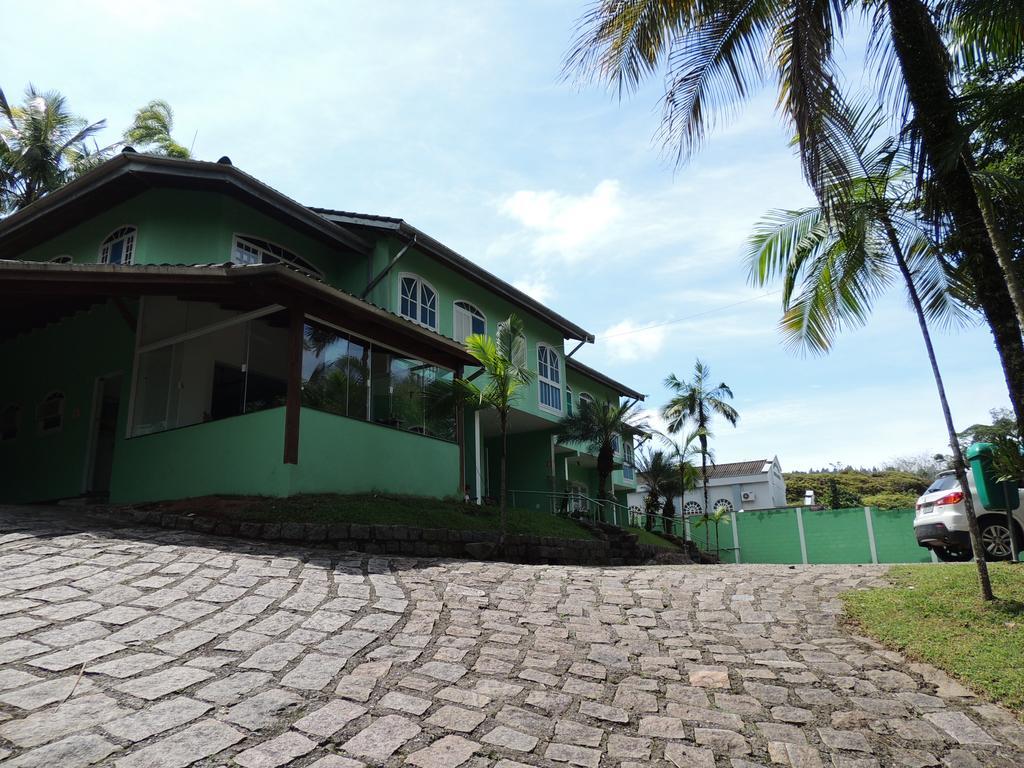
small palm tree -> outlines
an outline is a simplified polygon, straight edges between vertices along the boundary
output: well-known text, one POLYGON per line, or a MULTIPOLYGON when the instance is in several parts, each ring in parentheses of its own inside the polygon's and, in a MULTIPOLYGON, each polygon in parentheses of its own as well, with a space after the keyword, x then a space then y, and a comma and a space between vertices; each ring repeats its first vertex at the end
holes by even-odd
POLYGON ((95 142, 95 135, 105 127, 105 120, 91 123, 69 111, 66 100, 58 91, 41 92, 29 84, 21 106, 12 106, 0 89, 0 203, 0 214, 22 209, 106 160, 117 146, 113 145, 100 149, 95 142))
POLYGON ((660 509, 662 496, 669 496, 673 490, 676 474, 676 469, 670 456, 665 450, 649 449, 637 453, 636 458, 637 473, 640 479, 647 487, 647 493, 645 499, 645 519, 644 526, 648 531, 653 528, 653 513, 660 509))
POLYGON ((149 152, 175 158, 186 159, 191 158, 190 150, 174 140, 171 135, 174 125, 173 111, 167 101, 157 99, 151 101, 139 109, 135 114, 133 122, 124 135, 125 142, 149 152))
MULTIPOLYGON (((714 417, 718 416, 735 426, 739 418, 738 411, 726 401, 733 399, 733 393, 725 382, 712 386, 710 368, 698 358, 695 363, 693 378, 684 382, 671 373, 665 380, 665 384, 674 394, 663 409, 662 414, 668 423, 668 431, 673 434, 680 432, 687 423, 694 426, 693 434, 699 442, 701 461, 701 473, 704 500, 703 515, 708 517, 708 481, 709 439, 712 435, 710 426, 714 417)), ((706 535, 706 545, 710 544, 706 535)))
POLYGON ((730 510, 723 505, 719 505, 710 515, 706 515, 696 522, 695 527, 699 528, 703 527, 707 530, 713 524, 715 532, 715 552, 716 558, 720 558, 720 552, 719 529, 720 525, 731 525, 731 519, 730 510))
POLYGON ((592 401, 581 399, 578 409, 572 414, 566 416, 559 422, 558 431, 562 441, 583 443, 597 455, 597 469, 599 477, 599 498, 604 500, 609 498, 607 488, 608 480, 614 468, 614 444, 619 440, 631 440, 643 427, 639 414, 639 403, 624 404, 610 400, 592 401))
POLYGON ((708 448, 706 452, 701 450, 698 439, 698 431, 690 431, 682 440, 677 440, 667 434, 659 433, 659 437, 668 447, 673 459, 673 465, 676 476, 673 486, 679 489, 680 503, 680 517, 685 516, 684 503, 685 493, 696 488, 700 479, 700 472, 695 463, 697 456, 704 456, 714 466, 714 453, 708 448))
POLYGON ((486 376, 486 384, 481 388, 470 380, 458 379, 458 385, 468 401, 475 401, 478 407, 495 409, 498 416, 502 445, 500 463, 501 467, 500 490, 501 545, 505 544, 508 526, 507 491, 507 470, 509 415, 522 389, 530 384, 534 374, 526 364, 526 340, 522 321, 514 313, 505 321, 499 324, 495 338, 480 334, 469 335, 465 342, 468 352, 478 361, 486 376))

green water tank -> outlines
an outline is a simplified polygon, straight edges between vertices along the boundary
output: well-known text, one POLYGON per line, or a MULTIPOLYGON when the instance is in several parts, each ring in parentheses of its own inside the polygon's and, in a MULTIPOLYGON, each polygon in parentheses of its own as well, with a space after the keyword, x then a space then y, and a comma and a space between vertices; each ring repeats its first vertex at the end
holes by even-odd
POLYGON ((1016 481, 1000 482, 993 467, 993 445, 989 443, 974 443, 968 449, 966 454, 982 506, 987 510, 1014 510, 1020 505, 1019 492, 1016 481))

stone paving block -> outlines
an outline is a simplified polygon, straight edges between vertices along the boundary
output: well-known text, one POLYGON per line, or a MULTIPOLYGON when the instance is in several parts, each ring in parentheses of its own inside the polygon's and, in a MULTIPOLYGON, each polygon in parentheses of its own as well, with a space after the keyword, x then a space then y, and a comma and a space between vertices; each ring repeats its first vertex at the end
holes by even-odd
POLYGON ((772 762, 790 766, 794 768, 822 768, 823 764, 818 749, 809 745, 794 744, 785 742, 769 741, 768 746, 769 755, 772 762))
POLYGON ((258 650, 247 659, 238 665, 242 668, 249 668, 272 672, 277 672, 286 666, 304 651, 304 647, 298 644, 282 642, 283 643, 273 643, 258 650))
POLYGON ((485 718, 484 714, 452 705, 445 705, 436 711, 431 717, 426 720, 427 724, 448 730, 466 733, 472 732, 485 718))
POLYGON ((713 750, 694 747, 675 742, 671 742, 665 745, 664 757, 678 768, 715 768, 715 759, 713 750))
POLYGON ((425 748, 411 753, 406 759, 406 763, 424 768, 456 768, 469 760, 481 746, 477 743, 456 735, 447 735, 425 748))
POLYGON ((231 707, 224 716, 225 720, 251 730, 259 730, 273 727, 284 718, 292 715, 306 700, 292 692, 279 689, 273 689, 244 699, 239 703, 231 707))
POLYGON ((602 754, 600 750, 560 743, 552 743, 547 746, 543 757, 553 761, 567 763, 585 768, 598 768, 602 754))
POLYGON ((289 687, 304 690, 321 690, 327 686, 346 664, 346 660, 340 657, 324 654, 310 652, 303 656, 298 665, 285 675, 282 679, 282 684, 289 687))
POLYGON ((420 733, 421 728, 412 721, 398 715, 387 715, 373 720, 370 725, 341 745, 342 750, 357 757, 366 759, 371 762, 382 763, 408 741, 420 733))
POLYGON ((117 751, 119 747, 110 741, 94 734, 77 734, 29 751, 3 763, 8 768, 81 768, 99 763, 117 751))
POLYGON ((153 700, 168 694, 176 692, 213 677, 212 673, 200 669, 176 666, 147 676, 139 677, 117 686, 116 690, 147 700, 153 700))
POLYGON ((346 701, 334 700, 311 712, 292 725, 305 733, 323 738, 331 737, 350 722, 362 716, 367 712, 366 708, 346 701))
POLYGON ((118 738, 133 742, 143 741, 155 735, 180 726, 198 718, 207 713, 211 708, 210 704, 185 697, 177 697, 148 706, 139 712, 102 724, 103 730, 118 738))
POLYGON ((646 716, 641 718, 638 733, 642 736, 651 736, 668 739, 682 739, 687 738, 687 732, 681 720, 673 717, 657 716, 646 716))
POLYGON ((539 741, 536 737, 505 726, 498 726, 482 737, 481 740, 486 743, 519 752, 530 752, 535 748, 539 741))
POLYGON ((961 712, 940 711, 927 713, 922 717, 943 730, 960 744, 999 745, 997 741, 966 715, 961 712))
POLYGON ((129 714, 129 710, 119 707, 114 699, 103 694, 91 694, 72 698, 56 707, 38 711, 22 719, 0 723, 0 736, 20 747, 35 747, 79 731, 89 729, 95 725, 129 714))
POLYGON ((78 679, 77 674, 63 677, 55 678, 21 688, 16 688, 0 693, 0 702, 25 710, 31 710, 57 702, 61 701, 73 695, 81 695, 94 689, 96 685, 87 679, 78 679))
POLYGON ((195 691, 195 696, 223 706, 234 704, 252 692, 265 686, 273 677, 268 673, 260 672, 238 672, 211 682, 195 691))
POLYGON ((423 714, 432 706, 432 702, 429 700, 395 691, 390 691, 383 696, 377 705, 385 708, 399 711, 418 716, 423 714))
POLYGON ((23 639, 14 639, 0 644, 0 664, 5 664, 20 660, 25 658, 52 650, 48 647, 42 644, 23 639))
POLYGON ((234 761, 245 768, 275 768, 288 764, 316 748, 317 744, 300 734, 293 732, 288 732, 257 745, 242 752, 234 757, 234 761))
POLYGON ((864 734, 856 731, 848 731, 829 728, 817 728, 818 732, 823 743, 830 748, 866 752, 872 752, 871 746, 864 734))
POLYGON ((694 739, 698 745, 711 748, 714 753, 725 754, 734 757, 741 757, 750 753, 750 747, 745 738, 737 732, 725 729, 695 728, 694 733, 694 739))
POLYGON ((62 671, 112 654, 125 649, 124 645, 105 639, 96 639, 79 644, 55 653, 29 659, 26 663, 50 671, 62 671))
POLYGON ((130 754, 116 761, 115 768, 185 768, 195 762, 216 755, 246 737, 243 733, 222 722, 212 719, 206 719, 130 754))

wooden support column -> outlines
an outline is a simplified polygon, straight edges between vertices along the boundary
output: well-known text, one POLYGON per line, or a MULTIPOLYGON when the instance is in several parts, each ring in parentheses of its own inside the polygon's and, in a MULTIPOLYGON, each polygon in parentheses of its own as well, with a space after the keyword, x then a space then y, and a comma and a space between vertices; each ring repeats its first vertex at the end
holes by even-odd
POLYGON ((304 330, 304 313, 300 307, 292 306, 290 312, 287 358, 287 389, 285 411, 284 450, 283 460, 284 464, 298 464, 302 373, 302 361, 304 330))

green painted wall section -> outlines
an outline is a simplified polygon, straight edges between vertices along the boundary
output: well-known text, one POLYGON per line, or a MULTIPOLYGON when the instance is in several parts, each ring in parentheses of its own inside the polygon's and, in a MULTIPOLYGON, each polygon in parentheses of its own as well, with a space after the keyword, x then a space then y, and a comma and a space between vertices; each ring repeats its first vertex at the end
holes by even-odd
POLYGON ((810 563, 871 563, 871 557, 866 518, 862 509, 803 511, 803 521, 808 559, 810 563))
POLYGON ((395 493, 441 497, 459 495, 458 448, 456 444, 314 410, 303 408, 301 412, 299 464, 293 468, 290 484, 290 493, 325 492, 354 493, 378 490, 395 493))
POLYGON ((134 334, 118 311, 111 304, 102 304, 49 326, 0 345, 3 374, 0 378, 0 409, 13 402, 21 408, 18 437, 0 443, 0 501, 15 502, 48 500, 78 496, 85 490, 87 461, 93 412, 95 378, 119 371, 123 373, 118 430, 119 441, 125 430, 134 341, 134 334), (57 433, 39 434, 36 421, 37 406, 52 391, 64 392, 65 398, 63 428, 57 433))
POLYGON ((872 524, 875 536, 877 556, 880 563, 899 563, 932 562, 929 550, 918 546, 913 531, 914 509, 882 510, 871 508, 872 524))
MULTIPOLYGON (((781 563, 790 564, 802 562, 795 511, 791 510, 771 511, 745 512, 737 516, 738 520, 738 529, 741 563, 781 563)), ((692 530, 694 538, 703 546, 704 536, 704 529, 692 530)), ((724 538, 728 541, 732 538, 731 527, 722 527, 730 529, 724 538)))
POLYGON ((124 449, 116 454, 110 501, 118 503, 184 498, 215 494, 288 495, 289 469, 283 462, 284 408, 277 408, 125 440, 124 449))

